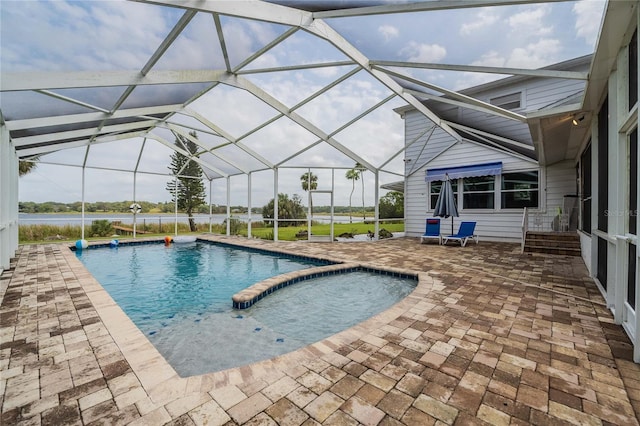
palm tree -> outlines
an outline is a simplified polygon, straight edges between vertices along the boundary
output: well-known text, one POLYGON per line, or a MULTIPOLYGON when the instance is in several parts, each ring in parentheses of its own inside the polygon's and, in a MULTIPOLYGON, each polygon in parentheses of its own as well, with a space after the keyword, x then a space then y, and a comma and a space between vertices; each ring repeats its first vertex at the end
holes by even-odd
MULTIPOLYGON (((19 176, 23 176, 29 173, 35 169, 37 165, 38 164, 34 161, 21 161, 23 160, 19 161, 19 176)), ((38 158, 34 157, 34 160, 38 158)))
MULTIPOLYGON (((302 189, 306 192, 311 190, 312 191, 317 189, 318 182, 318 177, 311 172, 307 172, 300 176, 302 189)), ((313 209, 312 202, 312 198, 310 198, 310 207, 312 211, 313 209)))
POLYGON ((352 223, 352 197, 355 187, 355 181, 356 181, 360 178, 360 174, 359 171, 354 168, 347 171, 345 175, 346 178, 352 181, 352 190, 350 194, 349 203, 349 211, 350 223, 352 223))

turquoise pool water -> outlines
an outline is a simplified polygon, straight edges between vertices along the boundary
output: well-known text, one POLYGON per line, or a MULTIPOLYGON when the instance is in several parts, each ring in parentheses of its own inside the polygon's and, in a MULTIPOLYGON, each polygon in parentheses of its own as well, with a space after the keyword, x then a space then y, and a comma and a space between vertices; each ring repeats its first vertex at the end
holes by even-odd
POLYGON ((232 309, 232 294, 274 275, 324 264, 316 261, 286 257, 205 242, 166 246, 162 244, 122 245, 115 249, 101 248, 78 251, 77 256, 178 373, 183 377, 235 367, 280 355, 318 341, 358 323, 387 308, 407 295, 415 288, 415 280, 360 271, 303 281, 277 291, 245 310, 232 309))

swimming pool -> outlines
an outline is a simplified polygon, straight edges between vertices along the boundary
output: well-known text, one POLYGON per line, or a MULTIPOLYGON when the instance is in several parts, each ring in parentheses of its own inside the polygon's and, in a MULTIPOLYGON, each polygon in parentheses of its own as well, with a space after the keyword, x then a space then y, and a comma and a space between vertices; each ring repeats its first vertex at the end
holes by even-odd
POLYGON ((415 288, 416 280, 377 274, 364 270, 306 280, 281 289, 247 309, 233 310, 231 298, 233 294, 263 279, 288 272, 325 265, 329 262, 299 257, 290 257, 206 242, 166 245, 161 244, 121 245, 116 249, 103 248, 78 251, 76 255, 157 349, 182 377, 222 370, 247 364, 286 353, 320 340, 358 323, 387 308, 410 293, 415 288))

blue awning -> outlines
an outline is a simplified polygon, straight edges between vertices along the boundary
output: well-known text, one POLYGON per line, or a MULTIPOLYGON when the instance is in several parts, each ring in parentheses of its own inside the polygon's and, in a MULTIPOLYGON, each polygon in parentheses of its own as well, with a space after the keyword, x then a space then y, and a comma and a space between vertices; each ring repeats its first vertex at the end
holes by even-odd
POLYGON ((445 176, 448 174, 449 178, 452 179, 481 176, 490 176, 502 174, 502 162, 493 162, 489 163, 452 167, 428 169, 426 173, 426 182, 439 181, 445 180, 445 176))

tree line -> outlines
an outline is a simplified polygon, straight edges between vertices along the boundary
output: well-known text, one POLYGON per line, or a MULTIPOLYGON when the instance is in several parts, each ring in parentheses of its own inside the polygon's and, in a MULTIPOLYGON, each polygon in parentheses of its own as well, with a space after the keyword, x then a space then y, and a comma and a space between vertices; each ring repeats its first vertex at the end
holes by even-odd
MULTIPOLYGON (((210 209, 207 203, 203 178, 204 173, 197 159, 203 151, 198 140, 196 132, 192 131, 188 136, 174 132, 176 149, 171 156, 168 168, 175 177, 166 183, 166 189, 171 195, 171 201, 155 203, 146 201, 136 201, 141 207, 143 213, 171 213, 175 211, 176 203, 179 211, 188 215, 191 230, 195 231, 195 221, 192 214, 208 214, 210 209)), ((295 194, 291 197, 285 194, 278 194, 278 218, 292 220, 287 222, 283 222, 283 226, 300 224, 295 219, 306 220, 306 210, 299 195, 295 194)), ((26 202, 19 202, 19 211, 23 213, 78 213, 82 211, 82 202, 64 203, 50 201, 42 203, 26 202)), ((373 206, 368 207, 364 206, 364 183, 363 174, 367 169, 358 162, 354 167, 346 172, 345 178, 352 181, 352 189, 350 194, 348 207, 339 206, 333 207, 335 215, 348 213, 351 221, 353 215, 352 202, 356 181, 361 180, 362 190, 362 208, 359 213, 366 219, 366 213, 375 211, 373 206)), ((403 193, 391 192, 381 198, 379 204, 380 218, 400 218, 404 216, 404 206, 403 193)), ((85 203, 84 208, 87 213, 129 213, 133 199, 115 202, 103 202, 85 203)), ((300 176, 301 188, 304 192, 316 190, 318 185, 318 177, 309 171, 300 176)), ((274 199, 261 208, 252 208, 252 212, 261 213, 267 223, 274 218, 274 199)), ((20 161, 20 175, 26 174, 33 170, 37 163, 20 161)), ((211 212, 218 214, 225 214, 228 207, 220 205, 212 205, 211 212)), ((331 206, 311 207, 314 213, 330 213, 331 206)), ((247 213, 247 207, 235 206, 230 209, 234 213, 247 213)))
MULTIPOLYGON (((66 203, 49 201, 40 203, 32 202, 19 202, 19 212, 32 214, 43 213, 80 213, 82 208, 82 203, 79 201, 70 203, 66 203)), ((130 213, 129 206, 133 203, 132 199, 113 202, 85 202, 85 212, 94 213, 130 213)), ((174 213, 176 205, 172 202, 160 202, 136 201, 141 207, 143 213, 174 213)), ((225 214, 227 210, 226 205, 212 205, 212 212, 215 214, 225 214)), ((246 206, 231 206, 230 210, 234 213, 247 213, 248 210, 246 206)), ((200 205, 195 212, 199 214, 209 214, 209 205, 200 205)), ((261 208, 252 208, 252 212, 258 214, 261 212, 261 208)))

